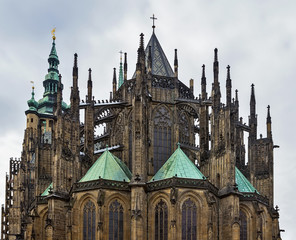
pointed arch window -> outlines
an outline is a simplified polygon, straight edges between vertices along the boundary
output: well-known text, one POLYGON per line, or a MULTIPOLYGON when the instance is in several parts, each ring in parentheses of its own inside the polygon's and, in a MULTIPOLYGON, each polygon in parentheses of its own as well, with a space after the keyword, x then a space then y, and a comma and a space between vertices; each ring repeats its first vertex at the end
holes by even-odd
POLYGON ((112 202, 109 207, 109 240, 123 240, 123 208, 121 204, 116 200, 112 202))
POLYGON ((242 211, 240 211, 240 219, 241 223, 240 230, 240 240, 247 240, 248 238, 248 233, 247 218, 246 214, 242 211))
POLYGON ((163 200, 159 200, 161 201, 156 205, 155 210, 155 240, 167 240, 168 238, 168 209, 166 204, 163 200))
POLYGON ((83 240, 95 240, 96 236, 95 237, 96 229, 96 221, 95 206, 93 202, 89 200, 84 206, 83 211, 83 240))
POLYGON ((188 199, 183 203, 182 208, 182 240, 186 240, 197 239, 197 209, 195 203, 190 199, 188 199))
POLYGON ((170 156, 172 153, 172 122, 170 116, 170 112, 166 107, 162 106, 156 110, 153 121, 154 125, 153 138, 153 152, 154 152, 153 156, 154 174, 155 174, 170 156))

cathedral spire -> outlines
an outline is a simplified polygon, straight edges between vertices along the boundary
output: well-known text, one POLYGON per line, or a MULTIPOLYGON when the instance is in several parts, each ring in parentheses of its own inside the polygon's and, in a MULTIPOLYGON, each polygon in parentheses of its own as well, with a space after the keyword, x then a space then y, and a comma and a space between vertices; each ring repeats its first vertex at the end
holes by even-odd
POLYGON ((92 82, 91 73, 92 71, 90 67, 88 71, 89 71, 88 83, 87 85, 88 89, 88 93, 86 102, 90 103, 91 101, 92 103, 92 82))
POLYGON ((218 54, 218 50, 216 47, 214 50, 214 61, 213 65, 214 77, 214 82, 212 86, 212 91, 213 107, 216 112, 220 107, 221 92, 220 91, 220 85, 218 77, 219 75, 219 69, 218 54))
POLYGON ((78 87, 78 69, 77 60, 78 56, 76 52, 74 55, 74 63, 72 77, 73 75, 73 89, 79 88, 78 87))
POLYGON ((116 68, 113 68, 113 95, 114 97, 117 87, 117 83, 116 72, 116 68))
POLYGON ((74 54, 74 58, 73 75, 72 73, 73 80, 73 84, 71 90, 71 94, 70 98, 71 102, 71 111, 73 115, 73 119, 78 120, 79 120, 79 105, 80 99, 79 95, 78 82, 78 70, 77 57, 78 57, 77 53, 74 54))
POLYGON ((227 72, 226 87, 226 100, 227 100, 226 102, 228 107, 230 107, 231 103, 231 98, 232 98, 231 94, 231 90, 232 86, 230 75, 230 67, 228 64, 227 68, 227 72))
POLYGON ((175 53, 174 64, 174 73, 176 78, 178 78, 178 60, 177 53, 177 49, 175 49, 175 53))
POLYGON ((201 94, 202 100, 206 100, 207 98, 206 83, 205 70, 205 66, 203 63, 202 67, 202 71, 201 84, 201 92, 202 90, 201 94))
POLYGON ((140 35, 140 44, 138 50, 137 66, 137 70, 145 70, 145 59, 144 42, 144 35, 142 32, 140 35))
POLYGON ((122 57, 122 53, 124 52, 120 51, 119 54, 120 52, 120 62, 119 75, 118 88, 120 88, 123 83, 124 79, 123 81, 123 70, 122 57))
POLYGON ((257 138, 257 124, 256 107, 255 92, 254 88, 254 84, 252 84, 251 87, 250 107, 249 125, 251 129, 250 136, 250 137, 252 140, 256 140, 257 138))
POLYGON ((127 79, 127 54, 125 51, 124 56, 124 81, 128 80, 127 79))
POLYGON ((267 110, 267 123, 266 121, 267 125, 267 138, 272 138, 271 123, 270 109, 270 105, 268 105, 267 110))

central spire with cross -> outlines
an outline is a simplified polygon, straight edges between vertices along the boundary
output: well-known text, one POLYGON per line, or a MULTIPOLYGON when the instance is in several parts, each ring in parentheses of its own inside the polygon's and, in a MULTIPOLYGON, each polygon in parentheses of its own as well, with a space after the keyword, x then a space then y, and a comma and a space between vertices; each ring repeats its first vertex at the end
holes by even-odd
POLYGON ((155 18, 154 13, 152 17, 149 18, 153 20, 153 24, 152 29, 153 27, 153 31, 154 33, 155 25, 155 20, 157 20, 157 18, 155 18))

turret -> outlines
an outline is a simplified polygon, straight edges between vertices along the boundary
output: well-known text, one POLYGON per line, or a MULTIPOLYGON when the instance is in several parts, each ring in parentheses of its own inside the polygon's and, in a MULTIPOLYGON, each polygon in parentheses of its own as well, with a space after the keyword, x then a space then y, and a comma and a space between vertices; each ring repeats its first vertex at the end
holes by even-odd
POLYGON ((87 102, 89 103, 92 102, 92 84, 91 73, 92 71, 90 67, 88 71, 89 71, 88 83, 87 85, 88 93, 86 101, 87 102))
POLYGON ((178 77, 178 60, 177 53, 177 49, 175 49, 175 53, 174 64, 174 74, 177 79, 178 77))
POLYGON ((230 67, 228 64, 227 68, 227 72, 226 87, 226 101, 227 107, 230 107, 231 105, 231 91, 232 85, 230 75, 230 67))
POLYGON ((116 68, 113 68, 113 83, 112 81, 113 89, 113 97, 114 97, 116 92, 117 86, 116 70, 116 68))
POLYGON ((271 120, 270 111, 270 107, 268 104, 267 111, 267 122, 266 120, 267 128, 267 138, 271 139, 272 138, 271 123, 272 123, 271 120))
POLYGON ((254 84, 252 84, 251 87, 250 107, 249 125, 250 129, 251 127, 250 138, 252 140, 256 140, 257 138, 257 122, 256 107, 255 92, 254 88, 254 84))

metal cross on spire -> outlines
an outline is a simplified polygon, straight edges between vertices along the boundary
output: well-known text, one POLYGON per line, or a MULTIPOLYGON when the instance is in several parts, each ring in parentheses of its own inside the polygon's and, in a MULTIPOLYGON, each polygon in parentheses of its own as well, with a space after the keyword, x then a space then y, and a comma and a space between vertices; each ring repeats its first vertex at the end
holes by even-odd
POLYGON ((152 29, 153 27, 153 31, 154 33, 155 25, 155 20, 157 20, 157 18, 155 18, 154 13, 152 17, 149 18, 153 20, 153 24, 152 29))

